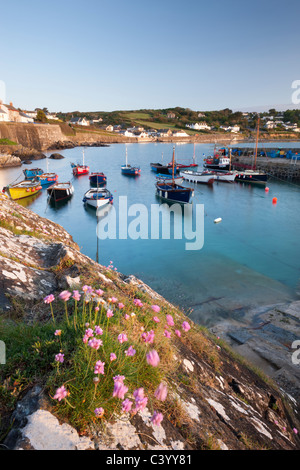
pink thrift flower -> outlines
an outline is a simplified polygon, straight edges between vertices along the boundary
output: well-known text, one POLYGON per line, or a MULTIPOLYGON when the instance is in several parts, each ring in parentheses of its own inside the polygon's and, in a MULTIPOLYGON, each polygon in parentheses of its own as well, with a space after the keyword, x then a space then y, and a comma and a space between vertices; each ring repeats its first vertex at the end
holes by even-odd
POLYGON ((151 307, 154 312, 159 313, 161 309, 160 308, 158 305, 152 305, 151 307))
POLYGON ((86 335, 84 335, 83 339, 83 343, 86 344, 88 343, 89 337, 86 335))
POLYGON ((68 393, 64 386, 61 387, 56 390, 55 396, 54 394, 54 399, 58 399, 56 400, 60 401, 65 398, 68 394, 68 393))
POLYGON ((100 374, 104 375, 104 367, 105 363, 100 361, 97 361, 95 365, 94 372, 96 374, 100 374))
POLYGON ((101 418, 104 414, 104 409, 101 407, 97 408, 94 411, 94 412, 96 416, 96 417, 101 418))
POLYGON ((123 383, 123 382, 117 380, 114 384, 113 397, 116 397, 123 400, 126 393, 127 393, 128 389, 123 383))
POLYGON ((186 321, 185 320, 182 324, 182 327, 185 332, 189 331, 191 327, 190 326, 188 322, 186 321))
POLYGON ((96 290, 95 289, 95 293, 99 296, 101 297, 103 295, 104 291, 100 289, 96 290))
POLYGON ((100 310, 98 306, 95 307, 95 312, 98 312, 100 310))
POLYGON ((129 412, 130 412, 131 408, 133 404, 133 402, 128 399, 125 399, 122 404, 122 410, 124 413, 129 412))
POLYGON ((112 304, 113 303, 115 303, 119 300, 117 298, 113 297, 112 296, 110 300, 112 304))
POLYGON ((298 434, 298 430, 295 428, 293 428, 293 432, 297 435, 298 434))
POLYGON ((120 309, 123 309, 125 306, 121 301, 118 305, 119 310, 120 309))
POLYGON ((71 295, 71 293, 70 292, 65 290, 66 291, 62 291, 59 295, 59 298, 65 302, 66 302, 70 299, 71 295))
POLYGON ((166 318, 168 326, 174 326, 174 321, 172 316, 170 315, 166 315, 166 318))
POLYGON ((135 305, 135 306, 142 307, 143 305, 143 303, 139 300, 141 299, 134 299, 134 301, 133 301, 135 305))
POLYGON ((181 332, 179 330, 175 330, 175 334, 179 337, 181 337, 181 332))
POLYGON ((88 341, 88 345, 92 348, 96 350, 100 349, 98 348, 104 343, 99 339, 93 338, 88 341))
POLYGON ((125 320, 127 320, 131 317, 127 314, 125 314, 124 317, 125 320))
POLYGON ((164 331, 164 336, 168 338, 171 338, 171 333, 167 330, 164 331))
POLYGON ((109 309, 107 311, 107 318, 112 318, 110 317, 114 316, 113 311, 109 309))
POLYGON ((158 317, 156 315, 154 318, 153 316, 153 321, 157 323, 161 322, 160 321, 158 317))
POLYGON ((154 425, 159 426, 161 423, 163 419, 163 417, 162 413, 160 413, 156 411, 155 411, 151 419, 151 423, 154 425))
POLYGON ((56 330, 54 334, 56 336, 61 336, 61 330, 56 330))
POLYGON ((139 398, 143 398, 144 396, 144 389, 145 388, 141 387, 137 389, 133 392, 133 395, 135 399, 139 398))
POLYGON ((44 302, 45 304, 49 304, 53 302, 55 299, 54 295, 52 294, 49 295, 44 298, 44 302))
POLYGON ((64 354, 60 353, 55 356, 55 361, 62 363, 64 362, 64 354))
POLYGON ((94 336, 94 333, 92 329, 90 328, 88 328, 85 332, 85 337, 86 335, 89 339, 90 338, 94 336))
POLYGON ((73 294, 72 298, 76 301, 80 301, 81 296, 78 290, 74 290, 73 293, 73 294))
POLYGON ((115 353, 111 353, 110 356, 110 360, 111 362, 117 359, 117 357, 115 353))
POLYGON ((154 366, 152 367, 157 367, 160 361, 159 355, 158 354, 156 350, 151 350, 146 356, 146 357, 148 364, 154 366))
POLYGON ((114 377, 113 378, 114 382, 118 382, 116 381, 123 383, 125 379, 125 376, 122 376, 118 375, 114 377))
POLYGON ((135 407, 134 411, 136 412, 141 411, 147 406, 148 398, 146 397, 137 397, 135 401, 135 407))
POLYGON ((152 344, 154 342, 155 334, 153 330, 151 330, 151 331, 143 333, 141 336, 141 337, 145 343, 152 344))
POLYGON ((125 355, 128 356, 134 356, 136 354, 136 350, 132 347, 134 346, 130 346, 128 349, 128 350, 125 351, 125 355))
POLYGON ((120 335, 119 333, 118 340, 121 345, 124 342, 128 341, 127 335, 125 333, 121 333, 120 335))
POLYGON ((154 394, 157 399, 161 401, 165 401, 168 392, 167 387, 165 384, 161 383, 157 388, 154 394))
POLYGON ((98 335, 103 335, 103 330, 99 327, 101 326, 95 326, 95 334, 98 335))

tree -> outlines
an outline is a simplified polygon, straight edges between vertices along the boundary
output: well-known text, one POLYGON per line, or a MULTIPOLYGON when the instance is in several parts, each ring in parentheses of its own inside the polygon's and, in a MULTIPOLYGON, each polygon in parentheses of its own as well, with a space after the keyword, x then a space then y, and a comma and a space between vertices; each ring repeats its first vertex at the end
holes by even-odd
POLYGON ((37 111, 36 121, 39 122, 43 122, 41 123, 47 122, 47 118, 45 112, 43 110, 39 109, 37 111))

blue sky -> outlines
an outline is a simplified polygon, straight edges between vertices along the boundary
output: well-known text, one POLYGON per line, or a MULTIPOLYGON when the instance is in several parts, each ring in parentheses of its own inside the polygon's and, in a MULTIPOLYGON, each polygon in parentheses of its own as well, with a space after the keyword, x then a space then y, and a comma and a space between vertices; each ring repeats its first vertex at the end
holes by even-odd
POLYGON ((292 82, 300 78, 300 0, 253 0, 249 2, 242 0, 192 0, 188 2, 165 0, 139 1, 65 0, 46 2, 38 0, 0 0, 1 11, 0 79, 6 83, 6 101, 12 101, 15 106, 27 109, 46 106, 51 111, 108 111, 122 109, 160 108, 180 106, 200 110, 222 109, 226 107, 240 109, 291 103, 292 82))

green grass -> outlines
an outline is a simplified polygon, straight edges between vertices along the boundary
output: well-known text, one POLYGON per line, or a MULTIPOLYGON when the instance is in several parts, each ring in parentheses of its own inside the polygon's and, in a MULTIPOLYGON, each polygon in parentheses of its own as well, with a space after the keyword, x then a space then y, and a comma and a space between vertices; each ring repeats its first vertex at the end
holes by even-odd
POLYGON ((17 143, 6 138, 2 138, 1 140, 0 138, 0 145, 18 145, 17 143))

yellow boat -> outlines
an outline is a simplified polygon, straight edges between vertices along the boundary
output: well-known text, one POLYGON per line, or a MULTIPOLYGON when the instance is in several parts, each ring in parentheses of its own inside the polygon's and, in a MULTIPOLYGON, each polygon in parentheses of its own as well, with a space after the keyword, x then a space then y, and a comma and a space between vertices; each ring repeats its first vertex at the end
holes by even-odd
POLYGON ((42 188, 42 187, 39 181, 35 181, 25 180, 21 182, 13 185, 8 185, 5 189, 11 198, 11 199, 16 200, 24 198, 29 197, 38 193, 42 188))

